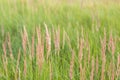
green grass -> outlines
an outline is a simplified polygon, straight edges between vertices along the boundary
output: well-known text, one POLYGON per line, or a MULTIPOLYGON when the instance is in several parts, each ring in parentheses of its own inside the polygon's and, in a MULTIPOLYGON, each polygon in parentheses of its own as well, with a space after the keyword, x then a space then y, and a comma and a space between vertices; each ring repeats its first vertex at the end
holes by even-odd
MULTIPOLYGON (((47 2, 47 1, 42 3, 38 2, 38 0, 33 1, 33 3, 24 3, 20 2, 23 0, 17 0, 15 3, 14 0, 0 0, 0 56, 0 80, 14 80, 15 73, 13 69, 11 69, 16 67, 16 62, 19 49, 20 49, 21 53, 20 66, 20 76, 21 80, 49 80, 50 70, 50 66, 46 59, 46 48, 44 53, 45 57, 45 61, 40 75, 40 72, 38 67, 36 64, 36 57, 32 62, 29 57, 30 55, 30 50, 28 46, 27 49, 27 74, 26 78, 24 77, 23 70, 24 56, 23 58, 24 51, 23 53, 22 42, 21 33, 23 30, 23 26, 25 26, 28 33, 29 41, 31 46, 31 39, 33 34, 35 34, 35 43, 37 43, 36 28, 39 27, 41 28, 41 33, 43 37, 42 37, 45 41, 45 30, 44 23, 47 24, 50 33, 53 37, 52 27, 56 30, 60 27, 60 47, 59 56, 55 54, 54 42, 53 38, 51 39, 52 45, 51 44, 52 49, 50 53, 51 53, 49 61, 51 63, 52 67, 52 74, 53 80, 70 80, 69 77, 69 71, 71 56, 71 50, 69 47, 69 42, 66 36, 65 44, 63 47, 62 43, 64 30, 67 33, 70 39, 70 43, 75 52, 74 74, 74 79, 72 80, 79 80, 80 75, 79 70, 79 61, 78 54, 79 50, 78 45, 79 44, 77 40, 78 36, 78 34, 81 39, 82 37, 82 28, 83 30, 83 37, 85 40, 85 45, 87 38, 90 45, 90 55, 95 57, 99 56, 99 70, 98 74, 94 74, 94 80, 99 80, 101 77, 101 63, 102 65, 101 48, 100 37, 104 38, 104 29, 106 29, 107 39, 107 48, 108 46, 109 37, 112 31, 113 38, 116 40, 115 57, 115 66, 117 63, 117 58, 118 54, 120 51, 120 19, 120 7, 119 3, 115 2, 105 3, 100 3, 96 1, 94 5, 87 3, 81 7, 80 3, 74 2, 76 3, 71 4, 64 0, 60 2, 58 0, 58 3, 51 0, 51 1, 47 2), (5 40, 6 40, 7 32, 9 32, 11 39, 13 54, 16 60, 12 61, 10 60, 8 47, 7 49, 8 67, 7 65, 8 73, 8 77, 5 73, 5 72, 2 60, 3 50, 2 45, 5 40), (99 27, 97 31, 96 27, 99 27)), ((105 80, 109 80, 108 78, 110 75, 106 72, 109 71, 108 66, 109 68, 112 56, 111 54, 112 53, 107 50, 106 51, 106 59, 105 76, 105 80)), ((91 68, 89 65, 91 66, 91 62, 92 58, 90 60, 90 64, 87 63, 85 75, 85 79, 90 79, 91 68)), ((88 53, 87 49, 85 48, 83 52, 84 53, 83 57, 84 59, 83 60, 87 57, 88 53)), ((85 63, 83 61, 83 67, 85 63)))

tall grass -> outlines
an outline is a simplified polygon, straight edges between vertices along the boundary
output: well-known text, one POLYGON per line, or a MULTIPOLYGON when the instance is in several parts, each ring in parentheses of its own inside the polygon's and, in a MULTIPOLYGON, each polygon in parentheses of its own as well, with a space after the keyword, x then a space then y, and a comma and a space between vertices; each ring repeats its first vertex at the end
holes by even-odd
POLYGON ((120 19, 119 15, 120 11, 119 1, 90 1, 83 1, 79 2, 79 0, 71 1, 73 0, 63 0, 59 1, 49 0, 51 1, 37 0, 33 1, 33 0, 27 1, 29 0, 19 0, 15 1, 11 0, 0 0, 0 46, 0 80, 101 80, 120 80, 120 47, 119 49, 120 43, 120 22, 119 24, 120 19))
MULTIPOLYGON (((60 47, 59 50, 59 55, 55 54, 57 52, 53 52, 51 51, 56 51, 56 46, 51 49, 47 49, 51 47, 48 47, 54 44, 58 46, 58 43, 53 43, 57 40, 61 38, 59 38, 54 36, 56 33, 57 32, 52 32, 51 35, 58 39, 52 39, 50 40, 54 40, 52 44, 48 45, 52 42, 48 39, 50 34, 51 33, 48 33, 47 23, 45 26, 45 35, 47 36, 42 36, 41 32, 40 28, 37 28, 35 32, 36 32, 36 37, 33 36, 31 36, 31 40, 30 40, 29 39, 27 31, 24 26, 23 30, 22 35, 21 41, 22 39, 22 46, 23 54, 21 54, 21 50, 19 48, 18 57, 14 58, 12 50, 12 45, 11 47, 10 44, 10 40, 8 40, 9 44, 8 47, 11 51, 7 51, 6 40, 3 44, 3 57, 2 55, 3 61, 0 63, 3 64, 3 71, 4 69, 5 73, 6 74, 0 73, 8 79, 29 79, 29 78, 30 74, 34 74, 35 75, 40 74, 38 75, 43 78, 41 79, 44 79, 44 76, 40 76, 41 75, 47 75, 45 74, 44 73, 44 69, 45 71, 48 67, 50 71, 47 72, 50 76, 47 78, 51 80, 54 79, 56 73, 54 73, 54 67, 58 66, 58 65, 55 65, 55 62, 54 58, 57 57, 58 59, 61 58, 61 62, 58 61, 60 67, 60 63, 61 65, 64 58, 65 57, 62 57, 61 48, 63 51, 65 48, 62 49, 62 46, 65 44, 59 44, 60 47), (7 66, 11 65, 11 68, 15 69, 15 71, 14 75, 11 74, 13 74, 14 71, 10 73, 9 69, 10 67, 7 66), (8 59, 10 58, 13 62, 15 61, 16 66, 13 66, 8 59), (32 47, 28 47, 29 41, 33 42, 29 45, 30 46, 32 47), (29 68, 32 69, 31 67, 35 68, 29 72, 29 68), (23 62, 22 64, 21 57, 23 57, 23 62), (29 62, 33 63, 29 66, 29 62), (34 61, 37 64, 35 64, 32 62, 34 61), (38 69, 37 73, 34 72, 38 69), (23 76, 19 76, 23 74, 25 75, 23 76), (52 58, 48 59, 48 57, 50 57, 52 58), (37 36, 37 43, 36 40, 35 42, 37 36), (27 53, 27 52, 31 52, 32 53, 27 53), (48 56, 48 52, 49 52, 49 56, 48 56), (36 48, 36 52, 35 49, 35 47, 36 48), (33 45, 36 45, 36 47, 35 46, 33 45), (32 51, 27 51, 30 50, 32 51), (9 54, 10 56, 7 55, 9 54), (30 55, 31 57, 28 56, 30 55), (22 69, 23 66, 23 71, 22 69), (44 41, 45 39, 45 43, 44 41), (45 46, 46 44, 46 48, 45 46), (12 78, 10 77, 12 76, 12 78), (31 49, 28 49, 29 48, 31 49), (35 55, 37 56, 34 56, 35 55)), ((98 54, 96 54, 96 60, 94 56, 92 56, 89 50, 92 50, 88 46, 89 43, 87 43, 87 46, 85 46, 86 42, 84 38, 78 39, 80 40, 78 44, 79 44, 78 52, 74 49, 71 43, 70 37, 69 37, 66 32, 66 36, 64 37, 68 37, 64 40, 68 40, 66 44, 68 44, 68 47, 65 47, 68 48, 70 50, 69 55, 72 54, 71 57, 69 56, 67 57, 71 59, 68 62, 69 63, 68 72, 69 74, 63 75, 69 78, 67 79, 74 80, 75 78, 75 76, 79 76, 79 78, 80 80, 87 79, 93 80, 97 77, 99 77, 99 79, 103 80, 107 79, 107 76, 105 74, 110 74, 112 75, 107 75, 109 76, 111 80, 118 79, 119 79, 119 53, 117 56, 117 65, 114 58, 115 48, 115 43, 114 39, 111 34, 109 43, 106 42, 107 40, 106 35, 106 31, 104 31, 104 38, 100 40, 101 42, 101 60, 102 64, 99 63, 98 54), (107 59, 107 52, 106 54, 107 48, 107 43, 108 45, 109 44, 108 49, 110 53, 111 51, 112 57, 112 61, 108 62, 107 59), (106 65, 109 65, 107 64, 111 64, 111 72, 107 71, 109 69, 106 69, 106 65), (87 57, 85 54, 85 48, 87 51, 88 56, 88 60, 89 61, 85 60, 87 57), (75 71, 78 70, 79 72, 80 75, 75 74, 75 71), (87 70, 91 72, 88 73, 90 74, 88 77, 87 72, 87 70), (78 63, 79 63, 79 65, 75 64, 78 63), (87 63, 88 65, 88 66, 86 65, 87 63), (101 66, 101 68, 98 67, 101 66), (95 66, 96 64, 96 68, 95 66), (76 68, 78 67, 78 69, 76 68), (84 57, 85 55, 85 58, 84 57), (92 66, 89 66, 90 65, 92 66), (115 67, 116 66, 118 67, 115 67), (99 74, 101 75, 98 75, 99 74)), ((67 62, 62 64, 64 66, 67 62)), ((61 73, 64 73, 64 71, 61 71, 61 73)), ((7 37, 10 39, 10 36, 7 37)), ((58 71, 59 75, 61 74, 58 71)), ((64 53, 64 55, 68 55, 66 54, 64 53)), ((0 67, 1 70, 2 68, 2 67, 0 67)), ((58 68, 58 69, 59 70, 61 68, 58 68)), ((65 70, 64 68, 61 69, 65 70)), ((30 78, 30 79, 34 79, 32 78, 30 78)), ((40 79, 39 78, 35 78, 38 79, 40 79)), ((77 45, 76 46, 77 48, 77 45)))

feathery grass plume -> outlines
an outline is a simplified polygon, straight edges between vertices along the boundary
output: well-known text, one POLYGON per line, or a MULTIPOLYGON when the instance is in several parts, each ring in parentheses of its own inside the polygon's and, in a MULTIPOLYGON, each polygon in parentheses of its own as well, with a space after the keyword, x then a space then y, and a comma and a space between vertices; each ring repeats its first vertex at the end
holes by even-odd
MULTIPOLYGON (((29 40, 27 31, 25 26, 23 28, 24 30, 24 34, 26 38, 26 48, 28 45, 28 50, 30 54, 31 52, 31 46, 29 40)), ((31 56, 32 55, 28 56, 31 57, 31 56)))
POLYGON ((24 55, 24 71, 23 72, 26 77, 27 72, 27 68, 26 57, 26 53, 27 41, 27 32, 25 26, 24 29, 23 33, 21 33, 22 35, 21 34, 22 38, 22 44, 24 55))
MULTIPOLYGON (((89 45, 88 37, 87 37, 86 41, 85 41, 86 43, 84 43, 84 46, 86 48, 87 54, 84 54, 84 56, 83 56, 84 68, 86 69, 86 68, 89 68, 89 63, 88 63, 89 61, 88 60, 89 60, 88 58, 90 58, 90 45, 89 45)), ((84 40, 84 39, 83 39, 84 40)), ((84 42, 84 41, 83 42, 84 42)))
POLYGON ((111 33, 108 46, 108 50, 112 52, 112 66, 111 64, 112 72, 111 79, 114 80, 115 76, 114 74, 115 72, 114 68, 115 68, 114 62, 114 58, 115 48, 115 42, 113 38, 112 33, 111 33))
POLYGON ((17 80, 18 71, 19 69, 20 57, 21 56, 20 49, 19 50, 17 60, 16 68, 15 75, 15 80, 17 80))
POLYGON ((51 46, 51 40, 50 33, 49 33, 47 25, 44 23, 45 28, 46 32, 46 43, 47 55, 47 61, 49 57, 50 56, 51 46))
POLYGON ((57 29, 59 30, 56 30, 54 38, 55 39, 54 42, 56 51, 59 51, 60 49, 60 28, 57 29))
POLYGON ((117 59, 117 66, 116 75, 116 79, 118 80, 118 79, 120 75, 120 54, 118 54, 117 59))
POLYGON ((11 42, 10 38, 10 34, 8 32, 8 47, 10 52, 10 56, 11 60, 15 60, 14 59, 12 51, 11 42))
POLYGON ((41 70, 43 65, 44 59, 44 42, 41 37, 40 28, 38 28, 37 31, 38 45, 37 43, 36 52, 37 64, 40 70, 41 70))
POLYGON ((90 80, 94 80, 94 68, 95 70, 94 65, 94 58, 92 56, 92 65, 91 69, 92 67, 91 71, 90 80))
POLYGON ((6 43, 4 42, 2 46, 3 46, 3 50, 4 54, 2 57, 4 67, 6 76, 8 77, 8 71, 7 67, 8 63, 7 58, 6 52, 7 54, 6 47, 6 43))
POLYGON ((7 34, 7 41, 8 47, 10 54, 10 58, 12 61, 11 60, 12 65, 12 69, 14 73, 15 71, 15 69, 13 65, 14 65, 14 57, 12 51, 11 41, 9 31, 7 34))
POLYGON ((98 74, 99 65, 98 56, 96 58, 96 74, 98 74))
POLYGON ((115 50, 114 47, 115 49, 115 45, 112 34, 111 32, 109 41, 108 46, 108 50, 111 52, 112 49, 112 56, 115 50))
POLYGON ((112 43, 112 78, 110 79, 114 80, 115 76, 114 73, 115 75, 115 69, 114 71, 115 68, 114 59, 115 47, 114 40, 112 43))
POLYGON ((73 76, 74 72, 73 74, 74 71, 74 63, 75 53, 73 49, 72 50, 72 57, 70 63, 70 70, 69 74, 70 80, 74 80, 73 79, 74 74, 73 76))
POLYGON ((109 77, 110 80, 114 80, 115 78, 115 66, 113 62, 113 60, 112 60, 109 65, 108 73, 109 77))
POLYGON ((80 80, 82 80, 82 75, 83 75, 82 70, 83 68, 82 67, 82 63, 83 51, 84 45, 84 41, 85 40, 81 39, 80 40, 79 46, 80 44, 79 51, 79 56, 78 54, 79 58, 79 63, 80 67, 79 65, 80 69, 80 80))
POLYGON ((27 32, 25 26, 24 29, 22 30, 25 30, 21 33, 22 41, 22 45, 24 53, 24 57, 26 55, 26 51, 27 43, 27 32))
POLYGON ((101 48, 102 60, 102 69, 101 76, 101 80, 104 80, 105 67, 106 61, 106 54, 105 56, 106 50, 106 30, 104 28, 104 36, 103 41, 101 38, 101 48))

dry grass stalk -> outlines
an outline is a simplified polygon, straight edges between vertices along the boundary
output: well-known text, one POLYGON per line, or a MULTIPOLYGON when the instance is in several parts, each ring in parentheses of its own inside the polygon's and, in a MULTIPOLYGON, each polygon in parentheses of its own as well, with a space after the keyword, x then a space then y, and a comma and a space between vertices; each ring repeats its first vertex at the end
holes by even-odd
POLYGON ((82 36, 81 34, 82 38, 80 39, 79 46, 79 61, 81 62, 82 61, 83 53, 84 44, 84 40, 83 36, 84 32, 83 27, 81 28, 81 32, 82 36))
POLYGON ((6 47, 6 43, 4 42, 2 46, 3 46, 3 50, 4 54, 2 57, 4 67, 6 75, 8 78, 8 73, 7 66, 8 62, 7 61, 7 57, 6 52, 7 54, 6 47))
POLYGON ((41 39, 41 57, 43 63, 44 61, 44 39, 41 39))
POLYGON ((22 35, 22 43, 24 54, 24 72, 23 70, 25 77, 27 73, 27 68, 26 57, 26 53, 27 41, 27 32, 24 26, 24 31, 22 35))
POLYGON ((8 46, 10 53, 10 57, 13 61, 14 59, 12 51, 11 42, 9 32, 8 34, 8 46))
POLYGON ((44 23, 46 32, 46 43, 47 55, 47 61, 49 57, 50 56, 51 46, 51 40, 50 33, 49 33, 47 25, 44 23))
POLYGON ((90 78, 90 80, 94 80, 94 59, 92 57, 92 68, 90 78))
MULTIPOLYGON (((43 54, 43 50, 40 49, 40 45, 38 44, 36 49, 37 55, 36 53, 37 59, 37 64, 40 70, 41 70, 43 65, 44 59, 43 54), (42 52, 42 53, 41 54, 41 52, 42 52)), ((43 47, 43 46, 42 45, 42 47, 43 47)))
POLYGON ((70 80, 73 80, 73 75, 74 77, 73 73, 74 67, 74 63, 75 53, 73 49, 72 50, 72 58, 70 62, 70 70, 69 74, 70 80))
MULTIPOLYGON (((89 66, 88 63, 89 65, 88 61, 89 63, 88 58, 90 58, 90 54, 89 56, 90 52, 89 53, 90 50, 90 46, 88 40, 86 40, 86 44, 85 42, 84 47, 86 47, 86 50, 88 53, 84 54, 83 58, 84 66, 85 69, 89 67, 89 66), (86 57, 87 55, 87 59, 86 57)), ((84 42, 84 41, 83 40, 83 42, 84 42)))
POLYGON ((27 43, 27 32, 24 26, 24 30, 21 36, 22 36, 22 45, 24 53, 24 57, 26 55, 26 51, 27 43))
POLYGON ((113 61, 111 61, 108 68, 108 72, 109 78, 110 80, 114 80, 115 78, 115 74, 114 69, 115 71, 115 64, 114 66, 113 61))
POLYGON ((117 66, 116 75, 116 79, 118 79, 120 75, 120 53, 117 58, 117 66))
POLYGON ((17 77, 19 68, 20 56, 21 56, 20 49, 19 50, 17 60, 16 69, 15 76, 15 80, 17 80, 17 77))
POLYGON ((114 59, 115 47, 115 42, 113 38, 112 33, 111 33, 108 46, 108 50, 111 51, 112 51, 112 63, 111 67, 112 69, 112 73, 111 80, 114 80, 115 76, 114 74, 115 70, 114 72, 115 65, 114 64, 114 59))
POLYGON ((38 43, 36 49, 36 53, 37 63, 40 70, 41 70, 43 65, 44 59, 44 43, 41 37, 40 29, 38 27, 37 32, 38 43))
POLYGON ((79 55, 79 63, 80 67, 79 65, 80 69, 80 80, 83 80, 81 79, 83 74, 82 71, 82 62, 83 52, 84 44, 84 40, 82 38, 80 41, 79 53, 78 57, 79 55))
POLYGON ((113 52, 115 51, 112 51, 113 56, 111 57, 113 57, 112 60, 112 76, 111 80, 114 80, 115 76, 114 73, 115 75, 115 69, 114 58, 114 53, 113 52))
MULTIPOLYGON (((9 31, 7 34, 7 43, 10 54, 10 59, 12 60, 12 64, 14 64, 14 60, 13 62, 14 58, 12 51, 11 41, 9 31)), ((12 66, 12 70, 15 72, 14 66, 12 66)))
POLYGON ((101 80, 104 80, 104 75, 105 69, 106 57, 105 52, 106 54, 106 31, 104 29, 104 38, 105 39, 101 40, 101 47, 102 47, 101 51, 102 57, 102 67, 101 80))
MULTIPOLYGON (((28 49, 30 50, 28 50, 30 54, 31 52, 31 48, 28 36, 27 31, 24 25, 24 30, 23 34, 25 38, 26 42, 25 47, 27 47, 28 45, 28 49)), ((27 48, 25 48, 25 49, 26 49, 27 48)))

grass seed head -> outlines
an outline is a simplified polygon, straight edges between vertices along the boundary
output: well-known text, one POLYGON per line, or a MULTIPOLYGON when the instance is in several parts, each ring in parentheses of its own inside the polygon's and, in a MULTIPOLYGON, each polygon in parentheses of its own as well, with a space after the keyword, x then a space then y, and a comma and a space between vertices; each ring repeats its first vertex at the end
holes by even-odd
POLYGON ((74 71, 74 63, 75 53, 73 49, 72 51, 72 57, 70 63, 70 70, 69 74, 70 80, 74 80, 73 79, 74 74, 73 76, 74 72, 73 74, 74 71))
POLYGON ((46 43, 47 55, 47 60, 49 58, 51 49, 51 40, 50 33, 49 33, 47 25, 44 23, 46 32, 46 43))

